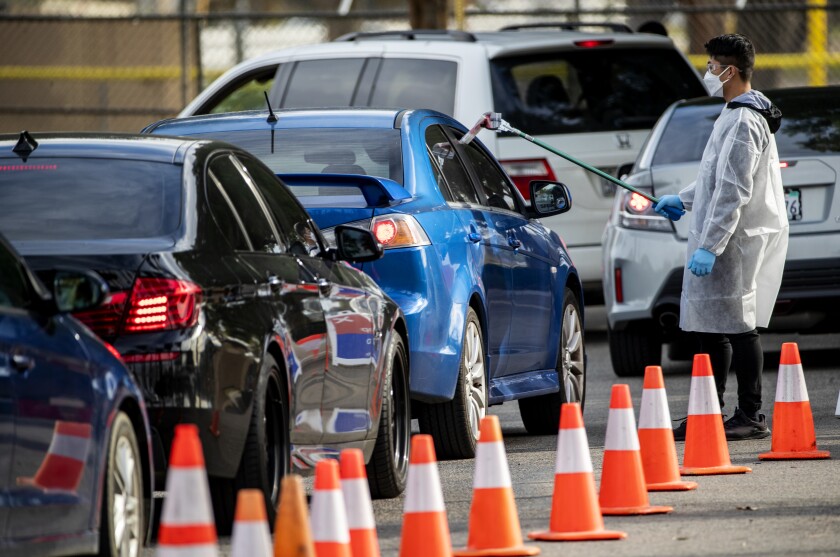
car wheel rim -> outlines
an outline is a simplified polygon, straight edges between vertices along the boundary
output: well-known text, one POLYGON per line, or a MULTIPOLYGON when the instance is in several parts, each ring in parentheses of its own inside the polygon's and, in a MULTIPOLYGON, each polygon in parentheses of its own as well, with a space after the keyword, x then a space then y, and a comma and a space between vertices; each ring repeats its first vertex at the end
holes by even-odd
POLYGON ((112 471, 113 499, 113 527, 114 541, 118 554, 122 557, 137 557, 139 553, 141 534, 140 506, 139 493, 137 459, 131 443, 126 437, 120 437, 117 442, 115 452, 115 464, 112 471))
POLYGON ((267 387, 265 406, 265 435, 266 469, 270 499, 274 508, 278 502, 281 479, 287 468, 288 451, 284 450, 285 421, 283 414, 283 405, 279 386, 272 376, 267 387))
POLYGON ((474 439, 478 439, 478 435, 480 423, 486 412, 486 399, 485 366, 480 331, 478 327, 474 322, 470 321, 467 325, 464 350, 465 384, 469 414, 470 425, 474 439))
POLYGON ((568 305, 564 311, 562 335, 562 378, 567 402, 579 402, 583 399, 584 379, 584 349, 582 328, 578 312, 573 305, 568 305))
POLYGON ((391 417, 390 424, 392 436, 394 443, 394 468, 402 472, 407 468, 408 460, 408 448, 410 433, 410 419, 407 415, 406 405, 407 401, 405 394, 403 360, 395 358, 392 372, 391 393, 391 417))

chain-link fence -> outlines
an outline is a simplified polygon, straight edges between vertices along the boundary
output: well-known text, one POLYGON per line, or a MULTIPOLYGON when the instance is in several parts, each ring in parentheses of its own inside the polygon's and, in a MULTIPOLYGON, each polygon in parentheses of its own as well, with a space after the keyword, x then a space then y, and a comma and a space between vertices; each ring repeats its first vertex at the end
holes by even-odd
MULTIPOLYGON (((376 10, 339 15, 335 13, 285 13, 145 15, 120 15, 116 17, 81 17, 68 15, 0 14, 0 133, 24 130, 137 131, 151 121, 174 115, 208 83, 239 61, 281 48, 327 41, 348 32, 408 29, 408 11, 376 10)), ((638 0, 587 2, 584 10, 579 0, 566 0, 567 9, 511 10, 523 2, 482 2, 482 10, 468 9, 452 14, 449 26, 475 32, 497 30, 505 25, 571 21, 622 23, 635 30, 645 21, 660 21, 681 51, 701 70, 707 59, 702 46, 708 38, 726 32, 741 32, 751 37, 758 53, 753 83, 756 88, 840 84, 840 1, 806 0, 785 3, 737 0, 727 5, 712 5, 702 0, 683 0, 676 4, 662 0, 638 0)))

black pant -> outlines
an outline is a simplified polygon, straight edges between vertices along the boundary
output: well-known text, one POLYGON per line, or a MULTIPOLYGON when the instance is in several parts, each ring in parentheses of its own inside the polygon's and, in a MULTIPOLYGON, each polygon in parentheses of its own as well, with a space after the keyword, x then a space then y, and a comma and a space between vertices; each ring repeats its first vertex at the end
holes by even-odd
POLYGON ((702 352, 709 354, 721 408, 723 408, 726 383, 730 368, 734 368, 738 384, 738 405, 747 416, 753 417, 761 407, 762 401, 761 375, 763 367, 763 354, 759 333, 755 330, 737 334, 698 333, 702 352))

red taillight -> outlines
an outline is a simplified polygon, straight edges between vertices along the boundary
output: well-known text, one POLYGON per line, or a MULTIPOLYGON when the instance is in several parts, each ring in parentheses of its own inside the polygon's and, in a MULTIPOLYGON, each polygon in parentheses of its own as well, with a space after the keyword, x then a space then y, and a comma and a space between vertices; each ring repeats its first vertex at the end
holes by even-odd
POLYGON ((392 219, 388 219, 384 220, 381 220, 375 223, 373 227, 373 233, 377 240, 384 246, 386 246, 393 242, 397 235, 397 225, 392 219))
POLYGON ((643 213, 649 209, 652 205, 651 201, 641 195, 637 193, 633 192, 627 202, 627 208, 636 213, 643 213))
POLYGON ((526 201, 530 199, 530 182, 533 180, 542 180, 555 181, 556 178, 547 160, 542 158, 536 159, 528 159, 506 160, 500 162, 526 201))
POLYGON ((191 326, 197 321, 201 289, 191 282, 174 279, 152 278, 140 278, 135 281, 123 330, 128 333, 137 332, 145 332, 186 328, 191 326))
POLYGON ((176 352, 167 352, 165 353, 132 354, 124 356, 123 358, 126 363, 143 363, 158 362, 171 361, 180 357, 180 353, 176 352))
POLYGON ((623 293, 622 272, 620 267, 616 267, 614 271, 614 281, 615 299, 616 303, 623 303, 623 293))
POLYGON ((615 42, 611 39, 599 39, 597 40, 586 40, 574 41, 574 45, 581 48, 593 48, 611 45, 615 42))
POLYGON ((121 292, 112 292, 108 299, 99 307, 86 311, 74 313, 74 316, 88 327, 100 337, 106 339, 115 337, 117 333, 124 311, 128 293, 120 291, 121 292))

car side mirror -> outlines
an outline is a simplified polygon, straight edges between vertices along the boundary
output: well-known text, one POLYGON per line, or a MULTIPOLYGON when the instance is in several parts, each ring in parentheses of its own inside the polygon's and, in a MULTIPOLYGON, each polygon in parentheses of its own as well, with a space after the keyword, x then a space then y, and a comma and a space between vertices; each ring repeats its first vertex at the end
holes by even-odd
POLYGON ((359 263, 376 260, 382 257, 383 253, 383 249, 371 231, 361 228, 343 225, 339 225, 335 227, 335 235, 337 259, 354 263, 359 263))
POLYGON ((562 183, 549 181, 534 180, 530 182, 530 191, 531 207, 537 217, 542 217, 560 214, 568 211, 571 207, 571 195, 566 185, 562 183))
POLYGON ((107 283, 98 275, 90 271, 58 271, 55 275, 53 282, 53 296, 58 313, 67 313, 92 309, 102 304, 109 295, 109 289, 107 283))

